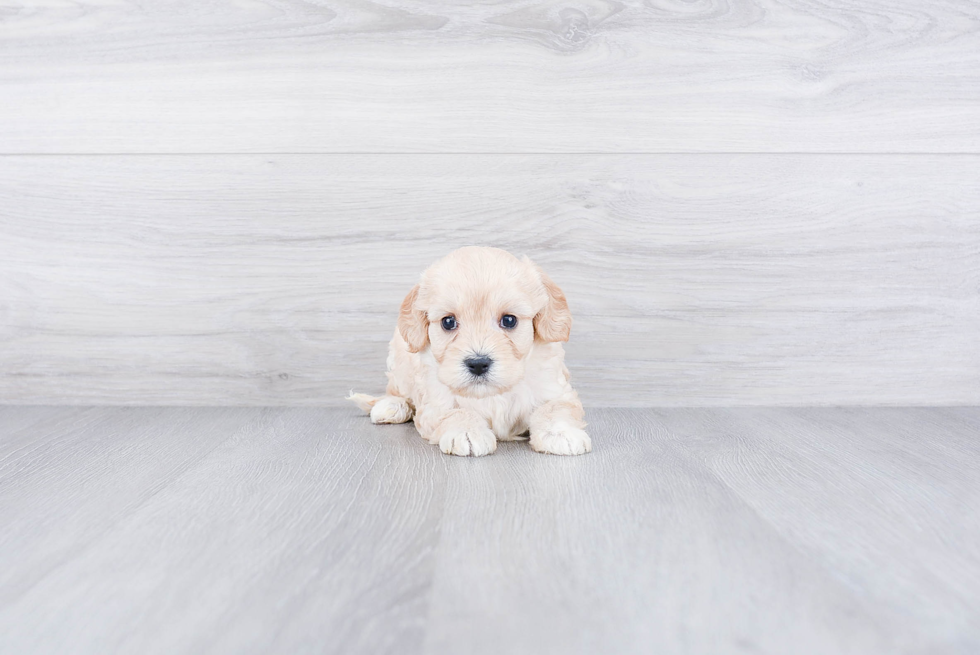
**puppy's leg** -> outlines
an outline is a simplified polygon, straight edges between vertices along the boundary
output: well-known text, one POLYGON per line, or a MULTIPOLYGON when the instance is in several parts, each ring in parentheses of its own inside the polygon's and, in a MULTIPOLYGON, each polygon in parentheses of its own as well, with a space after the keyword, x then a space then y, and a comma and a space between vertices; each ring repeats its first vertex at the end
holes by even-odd
POLYGON ((496 437, 484 419, 469 410, 459 409, 453 409, 440 416, 430 432, 424 435, 429 442, 438 445, 443 453, 461 456, 482 456, 491 454, 495 452, 497 443, 496 437))
POLYGON ((369 414, 373 423, 378 424, 388 424, 403 423, 413 419, 413 409, 409 400, 403 397, 389 394, 381 397, 374 397, 364 394, 356 394, 352 392, 347 398, 369 414))
POLYGON ((413 415, 413 410, 409 401, 404 397, 389 395, 385 395, 378 400, 371 409, 370 414, 372 423, 379 424, 395 424, 404 423, 412 419, 413 415))
POLYGON ((550 401, 537 408, 532 414, 529 421, 530 433, 530 447, 537 452, 561 455, 578 455, 590 452, 592 448, 590 438, 584 430, 584 411, 577 397, 550 401))

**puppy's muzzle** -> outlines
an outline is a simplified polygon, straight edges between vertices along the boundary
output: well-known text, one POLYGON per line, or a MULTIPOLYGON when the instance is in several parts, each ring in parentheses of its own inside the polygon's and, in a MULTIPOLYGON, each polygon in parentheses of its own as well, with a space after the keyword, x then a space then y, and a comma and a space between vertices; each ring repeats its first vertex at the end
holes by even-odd
POLYGON ((492 358, 485 356, 476 356, 465 359, 463 362, 471 374, 477 377, 481 377, 487 374, 493 362, 492 358))

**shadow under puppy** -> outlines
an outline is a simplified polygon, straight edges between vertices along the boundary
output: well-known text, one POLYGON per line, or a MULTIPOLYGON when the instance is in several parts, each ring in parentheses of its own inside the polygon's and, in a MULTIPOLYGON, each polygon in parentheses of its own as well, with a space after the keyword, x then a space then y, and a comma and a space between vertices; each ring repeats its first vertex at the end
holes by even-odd
POLYGON ((495 452, 497 441, 521 440, 528 435, 532 450, 561 455, 576 455, 591 452, 591 441, 585 430, 583 406, 570 383, 561 343, 569 338, 572 319, 563 293, 540 268, 526 258, 520 259, 498 248, 469 247, 456 250, 427 269, 403 301, 387 361, 388 392, 381 398, 351 393, 348 398, 370 414, 373 423, 403 423, 413 419, 421 436, 449 455, 480 456, 495 452))

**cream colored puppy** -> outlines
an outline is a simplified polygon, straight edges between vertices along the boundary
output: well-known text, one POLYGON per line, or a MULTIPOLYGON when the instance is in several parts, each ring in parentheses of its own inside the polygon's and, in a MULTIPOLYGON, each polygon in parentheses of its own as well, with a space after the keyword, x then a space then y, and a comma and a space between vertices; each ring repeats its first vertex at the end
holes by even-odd
POLYGON ((457 250, 429 267, 403 301, 387 361, 388 393, 380 398, 351 393, 349 398, 370 415, 373 423, 402 423, 413 419, 421 436, 448 454, 474 457, 494 453, 498 440, 521 440, 529 433, 530 447, 539 452, 574 456, 591 451, 591 441, 585 430, 583 407, 570 383, 561 342, 568 341, 572 318, 562 291, 535 265, 496 248, 468 247, 457 250))

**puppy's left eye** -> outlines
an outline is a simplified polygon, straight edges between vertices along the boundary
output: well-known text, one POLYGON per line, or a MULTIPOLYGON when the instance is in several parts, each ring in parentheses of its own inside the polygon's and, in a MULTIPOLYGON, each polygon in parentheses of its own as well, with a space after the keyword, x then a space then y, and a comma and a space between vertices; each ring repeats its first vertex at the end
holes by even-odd
POLYGON ((512 329, 517 326, 518 320, 516 316, 509 314, 502 316, 499 323, 502 328, 507 329, 512 329))

